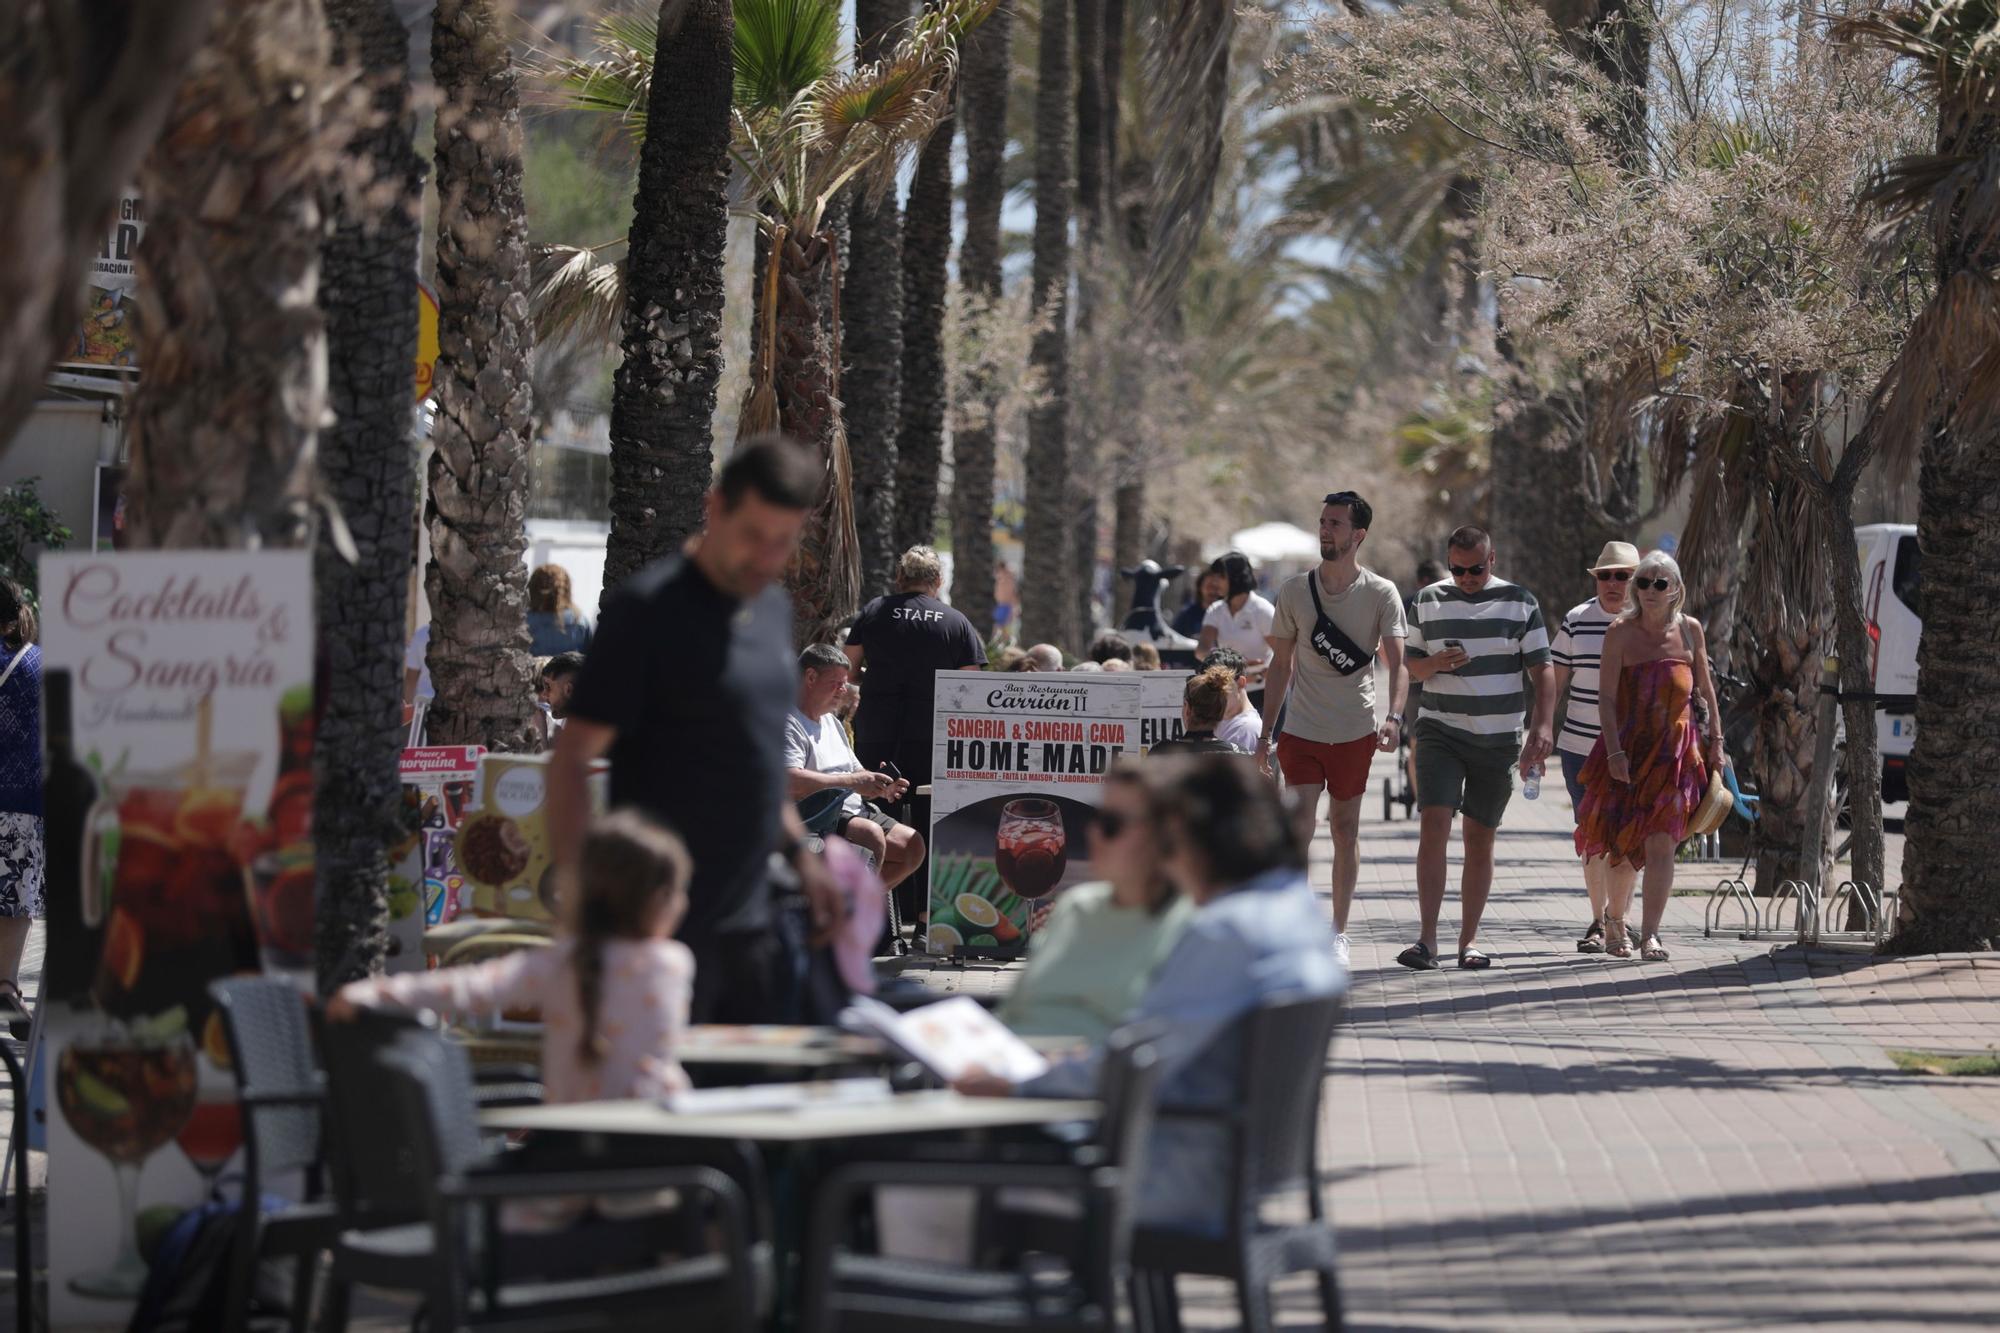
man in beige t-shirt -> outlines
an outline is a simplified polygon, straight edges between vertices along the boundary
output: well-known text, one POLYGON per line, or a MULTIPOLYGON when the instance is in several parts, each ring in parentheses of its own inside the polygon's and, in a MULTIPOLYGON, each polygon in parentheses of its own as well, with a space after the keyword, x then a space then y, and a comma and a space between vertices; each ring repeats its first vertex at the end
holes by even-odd
POLYGON ((1276 743, 1276 761, 1296 799, 1294 810, 1302 840, 1310 839, 1322 789, 1331 794, 1329 825, 1334 845, 1332 886, 1337 958, 1346 965, 1350 951, 1345 929, 1357 880, 1360 809, 1375 752, 1396 749, 1407 685, 1402 642, 1407 634, 1401 597, 1392 582, 1358 565, 1358 553, 1372 521, 1372 508, 1360 495, 1345 490, 1326 496, 1320 520, 1321 564, 1280 587, 1269 640, 1273 653, 1267 681, 1264 734, 1257 749, 1258 763, 1270 772, 1272 733, 1282 715, 1283 727, 1276 743), (1388 674, 1388 717, 1377 723, 1374 662, 1378 655, 1388 674))

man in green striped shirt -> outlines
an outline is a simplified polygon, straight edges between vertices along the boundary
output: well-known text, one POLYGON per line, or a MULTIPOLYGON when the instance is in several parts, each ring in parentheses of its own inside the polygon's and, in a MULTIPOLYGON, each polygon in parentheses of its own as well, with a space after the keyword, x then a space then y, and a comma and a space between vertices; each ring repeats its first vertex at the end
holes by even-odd
POLYGON ((1492 883, 1494 837, 1511 795, 1513 771, 1527 772, 1551 753, 1556 686, 1547 631, 1536 599, 1527 590, 1496 577, 1492 540, 1483 530, 1466 525, 1451 534, 1448 555, 1449 577, 1420 591, 1415 599, 1406 650, 1411 680, 1424 686, 1414 737, 1421 824, 1417 874, 1421 924, 1421 939, 1397 957, 1402 965, 1423 971, 1437 968, 1437 931, 1446 885, 1446 854, 1453 821, 1463 812, 1462 922, 1457 952, 1460 968, 1485 969, 1491 961, 1474 943, 1492 883), (1522 730, 1529 703, 1526 681, 1533 682, 1533 715, 1524 742, 1522 730))

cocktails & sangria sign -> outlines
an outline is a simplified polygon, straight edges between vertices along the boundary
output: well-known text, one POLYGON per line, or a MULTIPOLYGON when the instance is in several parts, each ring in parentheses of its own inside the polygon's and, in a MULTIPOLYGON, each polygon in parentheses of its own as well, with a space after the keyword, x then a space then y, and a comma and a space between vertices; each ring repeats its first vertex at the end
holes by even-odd
POLYGON ((986 956, 1017 954, 1024 945, 1034 910, 1065 886, 1088 878, 1088 824, 1105 775, 1123 755, 1139 753, 1142 685, 1138 674, 1048 673, 1002 676, 979 672, 938 672, 934 723, 929 952, 986 956))
POLYGON ((50 956, 74 960, 45 1019, 58 1115, 50 1116, 50 1298, 56 1326, 117 1321, 145 1281, 148 1246, 169 1218, 199 1202, 242 1144, 226 1042, 207 987, 220 977, 268 969, 310 974, 314 881, 312 839, 313 660, 310 557, 304 553, 144 552, 47 555, 42 562, 44 672, 50 677, 49 764, 73 775, 62 787, 78 810, 48 809, 47 836, 81 842, 76 852, 51 858, 50 956), (56 864, 73 867, 71 883, 55 883, 56 864))

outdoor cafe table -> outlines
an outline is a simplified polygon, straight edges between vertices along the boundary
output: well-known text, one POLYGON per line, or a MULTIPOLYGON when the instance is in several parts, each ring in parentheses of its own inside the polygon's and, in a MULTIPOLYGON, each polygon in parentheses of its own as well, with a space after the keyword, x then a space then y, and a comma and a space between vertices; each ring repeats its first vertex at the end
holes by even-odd
MULTIPOLYGON (((804 1174, 806 1157, 815 1147, 832 1146, 855 1139, 988 1130, 1095 1121, 1102 1111, 1096 1100, 966 1097, 948 1089, 896 1093, 880 1100, 810 1106, 793 1110, 679 1113, 644 1098, 491 1109, 479 1117, 485 1129, 584 1137, 587 1143, 611 1138, 632 1146, 641 1141, 745 1141, 785 1154, 794 1168, 793 1180, 804 1174)), ((794 1275, 802 1268, 803 1200, 795 1198, 780 1206, 773 1242, 778 1273, 794 1275)), ((792 1279, 779 1278, 774 1325, 783 1328, 795 1324, 797 1294, 792 1279)))

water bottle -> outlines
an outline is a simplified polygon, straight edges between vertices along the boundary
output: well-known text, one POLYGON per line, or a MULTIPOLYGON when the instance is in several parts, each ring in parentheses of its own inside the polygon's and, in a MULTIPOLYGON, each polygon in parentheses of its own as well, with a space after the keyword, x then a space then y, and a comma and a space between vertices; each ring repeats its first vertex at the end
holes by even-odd
POLYGON ((1538 763, 1525 775, 1522 787, 1522 794, 1525 799, 1531 801, 1538 800, 1541 788, 1541 782, 1544 770, 1544 764, 1538 763))

